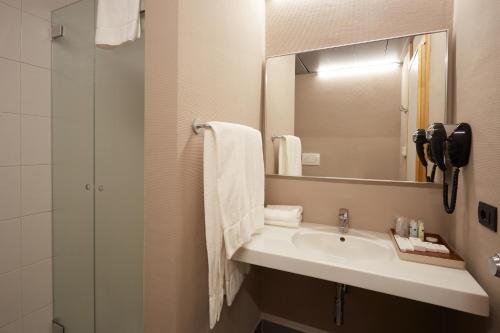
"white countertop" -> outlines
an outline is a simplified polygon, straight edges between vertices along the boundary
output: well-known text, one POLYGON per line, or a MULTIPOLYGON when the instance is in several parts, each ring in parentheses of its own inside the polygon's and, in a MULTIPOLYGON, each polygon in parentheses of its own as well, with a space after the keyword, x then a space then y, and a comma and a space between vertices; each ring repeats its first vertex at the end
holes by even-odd
POLYGON ((235 253, 233 260, 340 283, 442 306, 478 315, 489 316, 489 301, 488 296, 484 290, 466 270, 456 269, 404 261, 398 257, 388 234, 351 229, 346 238, 362 235, 369 237, 386 248, 386 254, 381 259, 377 255, 361 260, 338 260, 333 256, 320 251, 311 251, 303 248, 299 248, 293 240, 298 233, 306 233, 310 232, 327 234, 331 233, 338 234, 338 228, 319 224, 302 223, 301 228, 297 229, 278 227, 267 225, 261 230, 246 244, 235 253))

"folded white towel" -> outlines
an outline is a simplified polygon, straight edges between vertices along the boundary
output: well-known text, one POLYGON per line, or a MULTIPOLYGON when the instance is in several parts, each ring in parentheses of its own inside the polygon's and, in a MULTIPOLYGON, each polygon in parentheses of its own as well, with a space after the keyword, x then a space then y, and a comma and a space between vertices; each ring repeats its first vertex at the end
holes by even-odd
POLYGON ((271 220, 265 219, 265 224, 268 225, 272 225, 281 227, 292 228, 299 228, 300 226, 300 222, 288 222, 271 220))
POLYGON ((402 252, 407 252, 414 251, 414 247, 408 238, 402 237, 396 234, 397 235, 394 235, 396 241, 398 245, 398 246, 402 252))
POLYGON ((410 237, 409 240, 413 246, 415 251, 419 251, 424 252, 426 251, 426 247, 424 243, 418 238, 414 237, 410 237))
POLYGON ((261 134, 259 131, 243 125, 217 122, 210 122, 211 129, 204 132, 204 191, 206 238, 208 259, 210 328, 214 327, 219 318, 223 303, 223 297, 226 293, 228 305, 231 305, 243 281, 245 273, 248 272, 248 265, 230 260, 235 251, 242 245, 249 240, 256 229, 264 225, 264 169, 261 134))
POLYGON ((279 143, 278 166, 278 172, 280 175, 297 176, 302 176, 302 154, 301 141, 298 137, 291 135, 283 135, 283 137, 279 143))
POLYGON ((140 16, 140 0, 98 0, 97 10, 96 31, 95 41, 96 45, 119 45, 129 41, 133 41, 141 37, 140 16))
POLYGON ((277 205, 268 205, 264 210, 265 224, 272 225, 288 227, 293 227, 297 228, 302 221, 303 207, 301 206, 277 205))

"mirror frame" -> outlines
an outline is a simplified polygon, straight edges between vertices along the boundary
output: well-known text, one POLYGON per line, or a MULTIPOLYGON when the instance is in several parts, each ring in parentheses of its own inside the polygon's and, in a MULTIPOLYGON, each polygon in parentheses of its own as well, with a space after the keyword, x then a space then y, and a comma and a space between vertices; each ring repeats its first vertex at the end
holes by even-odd
MULTIPOLYGON (((296 52, 286 53, 265 57, 264 70, 263 98, 262 101, 263 109, 262 130, 264 162, 267 166, 266 155, 266 143, 267 115, 265 107, 266 103, 267 79, 267 60, 273 58, 291 55, 296 55, 302 53, 356 45, 392 39, 402 38, 442 32, 446 32, 447 41, 446 46, 446 56, 445 61, 446 65, 445 86, 446 95, 445 102, 445 112, 444 119, 448 124, 452 119, 452 114, 450 108, 451 104, 449 100, 451 98, 449 82, 450 78, 449 61, 450 39, 449 29, 438 29, 429 31, 393 36, 363 41, 311 49, 301 50, 296 52)), ((362 184, 390 186, 403 186, 431 188, 441 188, 443 183, 434 183, 410 181, 398 180, 374 179, 356 178, 329 176, 291 176, 275 174, 271 174, 265 173, 266 178, 271 178, 295 180, 308 181, 314 181, 340 183, 362 184)))

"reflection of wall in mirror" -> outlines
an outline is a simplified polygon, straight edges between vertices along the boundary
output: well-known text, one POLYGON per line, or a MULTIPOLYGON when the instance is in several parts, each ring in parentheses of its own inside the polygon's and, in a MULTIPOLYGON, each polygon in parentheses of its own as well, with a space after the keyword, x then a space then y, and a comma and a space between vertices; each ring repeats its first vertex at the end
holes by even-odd
POLYGON ((323 76, 315 74, 296 75, 295 126, 295 135, 301 138, 304 152, 321 153, 321 166, 303 166, 304 176, 327 176, 374 179, 399 179, 399 155, 400 123, 401 67, 396 66, 388 70, 373 72, 359 72, 353 75, 331 76, 323 76))
POLYGON ((265 141, 264 145, 266 158, 266 174, 277 174, 277 164, 278 140, 272 141, 271 137, 274 135, 294 134, 295 92, 295 54, 277 57, 268 58, 266 64, 265 119, 265 141))
POLYGON ((407 158, 408 150, 407 146, 408 144, 407 140, 408 126, 409 92, 408 86, 409 82, 409 70, 410 50, 410 46, 408 43, 403 60, 401 78, 401 105, 400 128, 400 145, 399 149, 400 153, 399 162, 400 170, 398 179, 403 180, 407 180, 407 158))
POLYGON ((435 122, 446 122, 446 90, 447 86, 446 82, 447 78, 447 32, 440 32, 438 33, 434 33, 430 35, 430 68, 429 89, 429 124, 435 122))

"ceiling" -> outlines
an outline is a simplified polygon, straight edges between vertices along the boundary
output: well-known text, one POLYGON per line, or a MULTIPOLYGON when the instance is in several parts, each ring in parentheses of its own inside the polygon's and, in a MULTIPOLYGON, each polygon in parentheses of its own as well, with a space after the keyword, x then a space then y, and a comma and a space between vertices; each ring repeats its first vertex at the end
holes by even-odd
POLYGON ((296 55, 296 74, 317 73, 321 71, 330 70, 341 68, 361 66, 373 64, 402 62, 403 58, 403 53, 410 37, 397 38, 352 45, 338 47, 301 53, 296 55))

